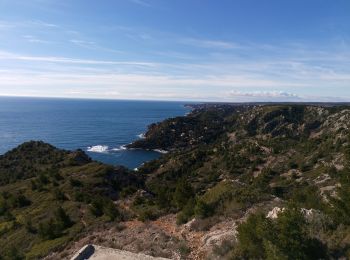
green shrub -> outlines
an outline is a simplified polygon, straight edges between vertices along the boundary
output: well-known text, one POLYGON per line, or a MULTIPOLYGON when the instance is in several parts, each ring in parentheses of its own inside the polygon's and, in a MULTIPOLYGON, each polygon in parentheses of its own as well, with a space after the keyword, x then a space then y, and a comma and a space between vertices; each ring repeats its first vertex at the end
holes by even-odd
POLYGON ((113 221, 116 219, 121 217, 121 215, 113 201, 107 198, 102 197, 98 197, 94 199, 93 199, 91 204, 90 207, 90 211, 95 217, 99 217, 103 215, 105 215, 110 219, 108 220, 113 221))
POLYGON ((191 250, 187 244, 187 242, 185 241, 181 241, 179 246, 178 249, 182 259, 183 258, 185 259, 191 251, 191 250))
POLYGON ((262 214, 251 215, 246 222, 241 224, 238 228, 238 239, 239 243, 237 248, 235 248, 233 253, 236 258, 259 259, 322 259, 327 258, 327 248, 318 240, 309 236, 307 229, 307 224, 300 208, 291 206, 282 213, 280 213, 277 219, 273 221, 267 218, 262 214))
POLYGON ((14 247, 9 248, 11 249, 6 250, 3 252, 0 251, 0 259, 9 260, 20 260, 24 259, 24 257, 18 249, 14 247))
POLYGON ((40 173, 39 175, 39 179, 38 179, 41 184, 45 185, 49 183, 49 179, 48 178, 44 173, 40 173))
POLYGON ((194 214, 194 208, 196 204, 195 199, 192 198, 188 200, 186 204, 183 208, 182 211, 178 213, 177 218, 177 224, 183 224, 189 221, 189 220, 194 214))
POLYGON ((103 208, 104 214, 111 220, 109 221, 113 221, 115 220, 121 216, 119 211, 118 211, 117 207, 112 201, 108 201, 104 206, 104 210, 103 208))
POLYGON ((121 198, 125 198, 135 193, 138 190, 133 186, 126 186, 128 187, 124 187, 120 192, 120 196, 121 198))
POLYGON ((97 198, 93 199, 89 209, 90 209, 90 211, 95 217, 99 217, 103 215, 103 202, 102 198, 97 198))
POLYGON ((57 224, 59 228, 64 229, 71 227, 74 223, 69 216, 62 207, 58 207, 58 208, 54 213, 55 220, 56 222, 56 226, 57 224))
POLYGON ((318 188, 314 186, 305 186, 299 185, 295 187, 291 196, 291 200, 295 203, 299 205, 301 207, 309 209, 313 208, 314 209, 324 209, 325 206, 322 199, 318 188))
POLYGON ((53 195, 55 199, 61 201, 66 200, 66 196, 65 195, 59 188, 55 188, 53 191, 53 195))
POLYGON ((20 208, 28 206, 31 204, 31 201, 28 199, 22 194, 14 194, 16 195, 11 195, 8 199, 9 203, 11 208, 20 208))
POLYGON ((53 239, 61 236, 64 230, 67 228, 71 227, 74 223, 63 209, 62 207, 58 207, 54 213, 54 218, 49 219, 48 221, 40 223, 39 225, 38 232, 41 237, 45 239, 53 239))
POLYGON ((138 217, 139 220, 145 222, 143 221, 151 220, 155 220, 158 216, 155 211, 154 209, 150 208, 144 208, 146 209, 142 209, 138 217))
POLYGON ((212 206, 199 199, 195 205, 194 212, 195 215, 200 218, 206 218, 212 215, 214 211, 212 206))
POLYGON ((238 242, 239 240, 238 254, 242 255, 242 257, 246 257, 248 259, 255 259, 264 258, 265 254, 264 245, 264 239, 268 239, 267 236, 268 234, 267 227, 272 225, 269 220, 266 220, 265 216, 261 214, 256 214, 258 215, 253 215, 249 217, 245 223, 241 224, 238 228, 238 242))
POLYGON ((173 196, 173 199, 177 208, 181 209, 186 205, 188 200, 192 198, 194 193, 192 188, 188 181, 183 178, 177 182, 177 183, 175 192, 173 196))
POLYGON ((60 236, 61 234, 61 230, 59 230, 55 224, 53 219, 48 220, 50 221, 43 222, 39 224, 38 231, 39 235, 44 239, 53 239, 60 236))
POLYGON ((82 182, 80 180, 71 178, 69 180, 71 186, 74 187, 79 187, 83 186, 82 182))

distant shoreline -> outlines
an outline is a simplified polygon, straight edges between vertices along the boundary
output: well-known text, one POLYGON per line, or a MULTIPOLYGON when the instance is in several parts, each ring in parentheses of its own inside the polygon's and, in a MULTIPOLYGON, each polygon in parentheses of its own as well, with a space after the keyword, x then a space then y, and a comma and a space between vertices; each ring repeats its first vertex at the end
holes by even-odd
POLYGON ((199 103, 191 104, 187 104, 186 102, 185 107, 192 108, 203 108, 208 107, 223 106, 227 105, 228 106, 257 106, 278 105, 292 105, 313 106, 323 106, 327 107, 338 106, 350 106, 350 102, 197 102, 199 103))

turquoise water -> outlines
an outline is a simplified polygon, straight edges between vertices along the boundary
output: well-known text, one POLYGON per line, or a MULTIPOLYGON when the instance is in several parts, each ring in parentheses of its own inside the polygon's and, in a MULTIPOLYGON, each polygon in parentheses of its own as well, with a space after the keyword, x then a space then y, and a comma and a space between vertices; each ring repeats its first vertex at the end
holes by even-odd
POLYGON ((87 152, 92 158, 106 163, 123 165, 130 168, 134 168, 146 161, 157 158, 161 155, 155 151, 127 150, 122 147, 140 137, 145 132, 149 124, 161 121, 167 118, 184 115, 188 111, 181 102, 133 101, 94 100, 64 99, 24 98, 0 97, 0 155, 22 143, 31 140, 42 140, 60 148, 72 150, 80 148, 87 152))

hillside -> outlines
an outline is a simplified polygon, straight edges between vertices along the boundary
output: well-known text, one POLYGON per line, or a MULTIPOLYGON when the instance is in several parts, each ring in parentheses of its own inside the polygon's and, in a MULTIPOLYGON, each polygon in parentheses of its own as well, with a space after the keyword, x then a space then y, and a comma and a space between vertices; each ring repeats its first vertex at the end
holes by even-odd
POLYGON ((150 128, 150 132, 142 142, 142 146, 152 145, 152 147, 171 150, 186 137, 190 137, 189 143, 180 150, 178 149, 159 160, 147 164, 139 171, 148 176, 146 183, 148 190, 155 194, 154 199, 150 204, 158 210, 151 210, 162 215, 169 212, 177 212, 177 224, 185 223, 194 218, 207 232, 219 222, 228 218, 243 221, 253 212, 265 214, 276 207, 289 209, 285 214, 290 213, 295 219, 287 219, 289 226, 283 228, 295 228, 293 221, 298 221, 298 210, 310 210, 317 215, 310 223, 306 222, 296 241, 308 248, 296 247, 294 251, 301 251, 300 256, 290 255, 290 248, 289 231, 281 238, 272 232, 283 233, 276 223, 257 223, 253 225, 271 226, 264 236, 257 231, 258 227, 251 227, 256 234, 248 233, 238 237, 238 241, 225 241, 220 257, 237 258, 255 258, 259 256, 268 258, 272 254, 279 254, 281 258, 309 258, 349 256, 350 230, 348 224, 350 210, 349 197, 349 141, 350 111, 348 107, 336 106, 276 105, 224 106, 212 105, 196 110, 186 118, 170 119, 150 128), (153 146, 154 129, 161 131, 160 136, 169 126, 175 130, 170 145, 153 146), (199 126, 187 124, 188 128, 184 130, 183 123, 189 121, 199 121, 202 130, 201 134, 195 134, 199 126), (306 233, 307 237, 314 245, 306 246, 307 242, 301 239, 306 233), (215 116, 207 116, 210 111, 220 118, 220 123, 216 124, 215 116), (206 133, 210 133, 213 138, 202 142, 206 133), (284 245, 277 247, 278 241, 285 239, 284 245), (320 251, 323 256, 316 256, 320 251))
POLYGON ((123 212, 112 202, 118 198, 122 187, 129 186, 137 187, 143 181, 125 168, 115 168, 93 161, 82 151, 69 152, 60 150, 42 142, 29 142, 22 145, 0 157, 0 249, 0 258, 9 259, 21 258, 36 259, 43 256, 65 245, 80 234, 101 224, 123 219, 123 212))
POLYGON ((190 259, 327 259, 350 258, 350 252, 350 129, 350 106, 274 104, 231 105, 210 104, 198 106, 186 117, 172 118, 150 126, 145 138, 130 144, 128 148, 159 149, 171 151, 159 159, 146 163, 135 172, 119 167, 115 168, 92 161, 81 151, 70 152, 62 151, 41 142, 26 143, 0 157, 0 237, 1 255, 5 260, 15 255, 33 258, 50 254, 49 259, 61 259, 72 255, 85 244, 90 243, 162 257, 190 259), (51 233, 46 230, 49 225, 59 231, 51 233))

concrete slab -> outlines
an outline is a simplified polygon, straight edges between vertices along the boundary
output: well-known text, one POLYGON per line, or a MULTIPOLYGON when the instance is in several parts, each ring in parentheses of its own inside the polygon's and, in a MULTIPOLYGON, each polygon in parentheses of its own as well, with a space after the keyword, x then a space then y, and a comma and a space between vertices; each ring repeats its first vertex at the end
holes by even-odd
POLYGON ((95 245, 86 245, 76 254, 70 259, 73 260, 87 260, 85 259, 94 260, 170 260, 166 258, 155 257, 139 253, 139 254, 127 251, 110 248, 103 247, 95 245))

